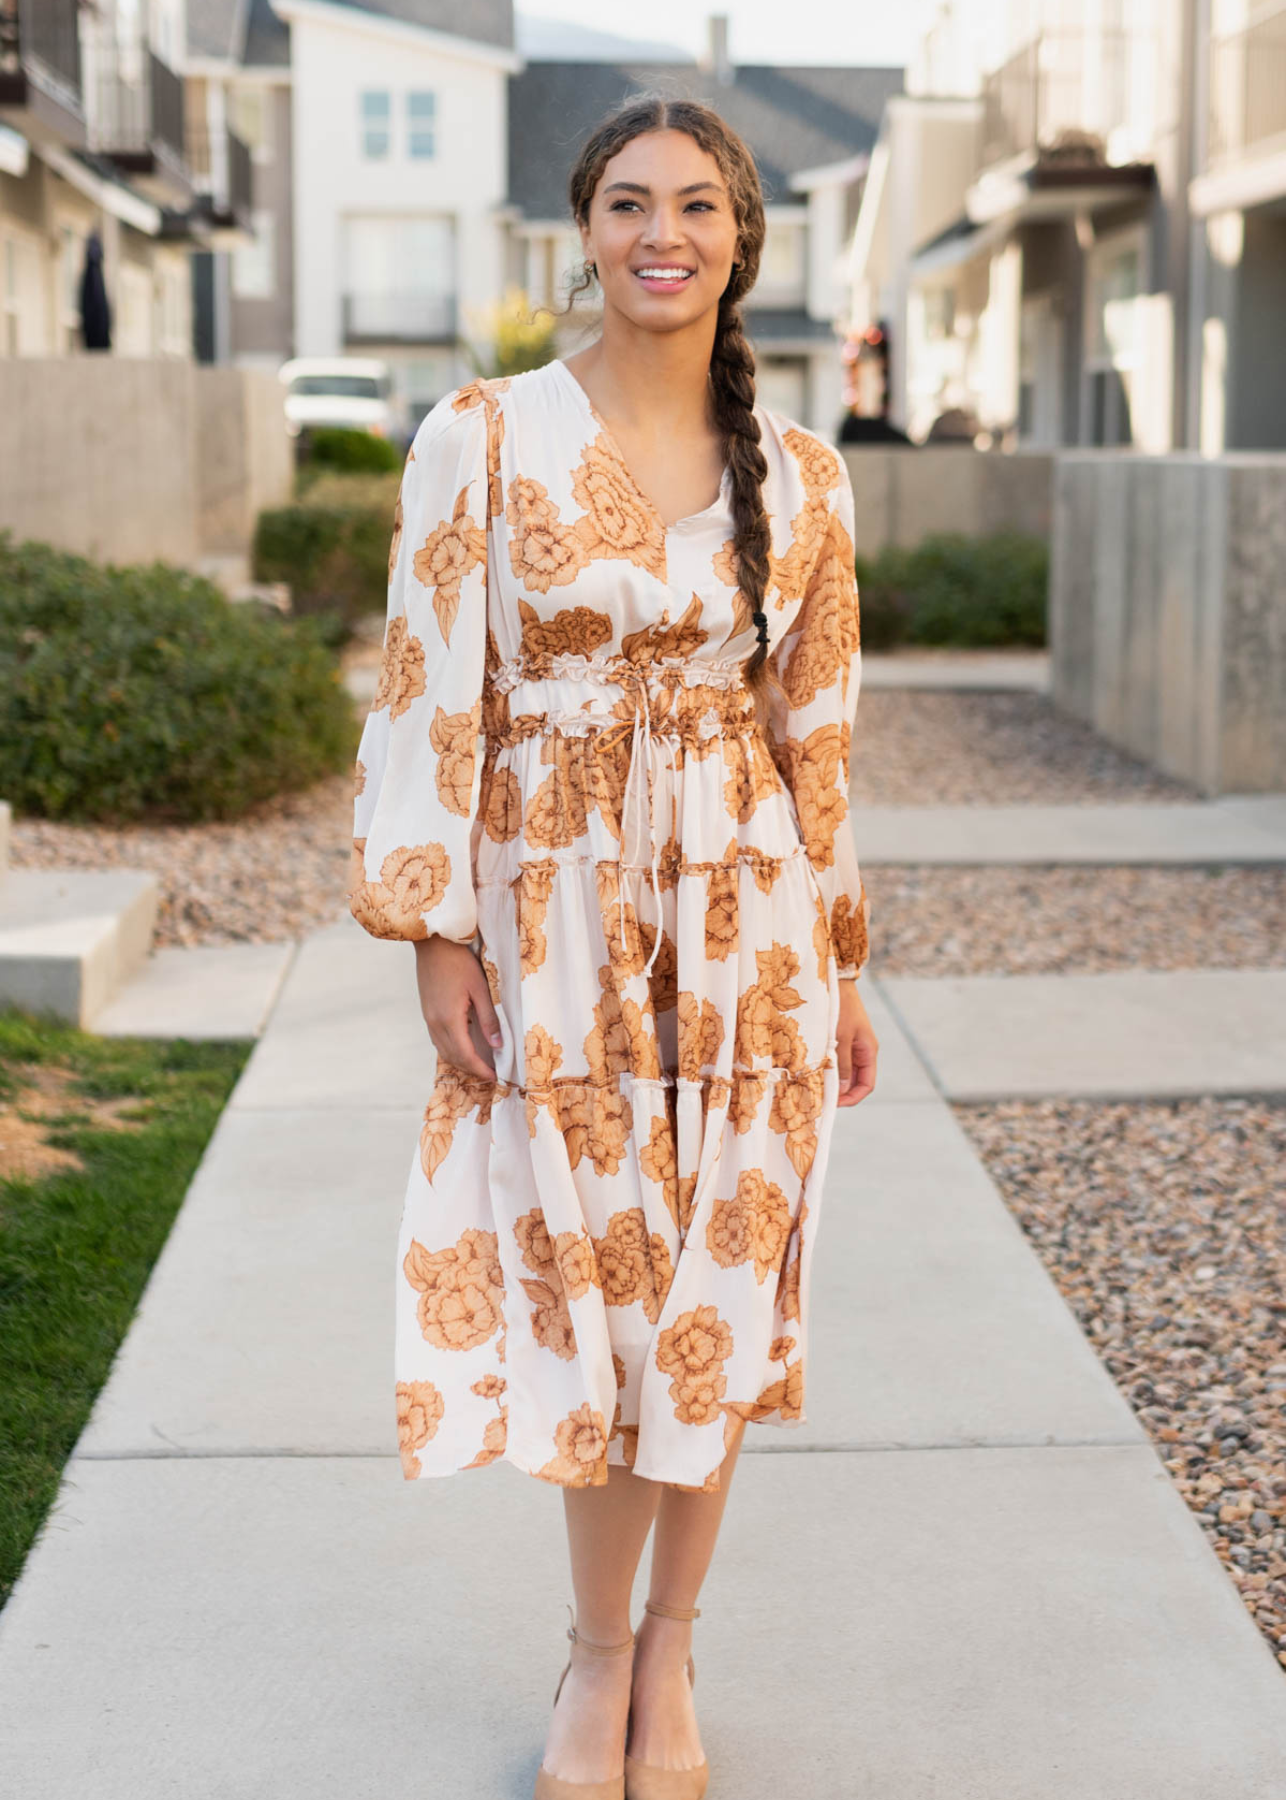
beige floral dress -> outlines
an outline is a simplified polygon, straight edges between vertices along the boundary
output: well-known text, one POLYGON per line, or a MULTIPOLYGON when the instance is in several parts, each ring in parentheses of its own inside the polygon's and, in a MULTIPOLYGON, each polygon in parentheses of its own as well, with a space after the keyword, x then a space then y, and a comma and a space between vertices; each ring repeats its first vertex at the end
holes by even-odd
POLYGON ((459 387, 424 418, 407 456, 395 518, 383 663, 357 756, 350 911, 374 937, 413 940, 436 933, 476 949, 501 1023, 493 1081, 440 1060, 412 1158, 397 1249, 395 1359, 397 1429, 405 1477, 437 1476, 503 1459, 554 1484, 602 1484, 614 1462, 652 1479, 711 1492, 735 1421, 802 1422, 811 1258, 839 1085, 835 1046, 840 981, 866 962, 868 910, 846 810, 860 661, 851 486, 840 456, 809 431, 759 407, 771 528, 770 641, 788 698, 761 732, 740 671, 757 638, 735 571, 728 475, 714 504, 668 527, 633 480, 616 443, 568 367, 557 360, 534 372, 459 387))

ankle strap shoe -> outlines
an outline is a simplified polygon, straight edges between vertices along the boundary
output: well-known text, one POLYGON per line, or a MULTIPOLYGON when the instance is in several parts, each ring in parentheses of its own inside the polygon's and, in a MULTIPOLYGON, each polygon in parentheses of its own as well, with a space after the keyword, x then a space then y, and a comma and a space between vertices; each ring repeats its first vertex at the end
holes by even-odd
MULTIPOLYGON (((624 1775, 588 1783, 566 1781, 551 1774, 542 1764, 537 1772, 533 1800, 625 1800, 624 1775)), ((602 1645, 583 1638, 577 1632, 574 1616, 566 1634, 572 1643, 591 1655, 608 1656, 622 1655, 634 1649, 633 1633, 625 1640, 615 1645, 602 1645)), ((554 1695, 556 1705, 571 1664, 570 1657, 559 1678, 554 1695)))
MULTIPOLYGON (((704 1800, 709 1780, 709 1764, 704 1758, 700 1764, 688 1769, 671 1769, 639 1762, 627 1752, 625 1758, 623 1800, 704 1800)), ((699 1618, 701 1609, 675 1607, 648 1599, 645 1603, 646 1611, 662 1616, 686 1620, 699 1618)), ((690 1655, 686 1665, 691 1686, 695 1681, 695 1664, 690 1655)))

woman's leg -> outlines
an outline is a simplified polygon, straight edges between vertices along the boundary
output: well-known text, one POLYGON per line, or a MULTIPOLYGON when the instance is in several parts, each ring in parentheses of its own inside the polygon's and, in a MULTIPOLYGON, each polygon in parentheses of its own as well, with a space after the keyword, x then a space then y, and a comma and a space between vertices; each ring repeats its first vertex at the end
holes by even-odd
MULTIPOLYGON (((692 1622, 645 1612, 639 1626, 634 1663, 630 1755, 639 1762, 672 1768, 696 1767, 703 1755, 686 1667, 692 1640, 692 1622)), ((730 1439, 720 1470, 720 1488, 704 1495, 666 1486, 657 1510, 652 1558, 649 1599, 679 1608, 694 1607, 713 1553, 744 1431, 744 1418, 730 1439)))
MULTIPOLYGON (((631 1592, 642 1550, 662 1495, 661 1484, 636 1476, 625 1466, 610 1465, 607 1485, 563 1490, 578 1634, 593 1644, 618 1644, 629 1637, 631 1592)), ((571 1664, 550 1724, 543 1760, 547 1772, 571 1783, 607 1780, 620 1775, 631 1684, 631 1655, 597 1656, 570 1644, 571 1664)))

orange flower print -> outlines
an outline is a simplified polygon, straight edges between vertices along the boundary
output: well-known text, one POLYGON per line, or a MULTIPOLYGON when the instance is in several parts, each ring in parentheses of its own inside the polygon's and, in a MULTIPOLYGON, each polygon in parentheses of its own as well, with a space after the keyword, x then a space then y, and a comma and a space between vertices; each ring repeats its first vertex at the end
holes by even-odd
POLYGON ((477 737, 481 726, 481 699, 467 710, 448 715, 440 705, 436 707, 429 731, 430 744, 439 755, 435 778, 438 797, 446 810, 463 817, 469 816, 477 737))
POLYGON ((381 663, 371 709, 375 713, 387 706, 390 710, 390 720, 395 720, 408 710, 413 699, 425 692, 425 660, 422 642, 410 634, 406 617, 399 613, 388 624, 381 663))
POLYGON ((405 468, 396 498, 393 525, 388 556, 388 580, 391 585, 395 571, 403 533, 403 492, 405 472, 405 468))
POLYGON ((869 946, 868 938, 867 903, 864 885, 859 877, 859 905, 854 907, 848 895, 842 892, 837 896, 831 911, 829 937, 840 967, 861 966, 867 958, 869 946))
POLYGON ((518 476, 509 486, 504 518, 513 529, 508 548, 512 572, 530 590, 547 594, 551 586, 564 586, 572 581, 588 561, 578 534, 559 521, 559 510, 540 481, 518 476))
POLYGON ((519 780, 513 768, 493 765, 484 774, 481 785, 479 811, 487 836, 495 843, 509 842, 519 835, 522 823, 523 801, 519 780))
POLYGON ((380 939, 420 940, 430 935, 422 915, 438 905, 448 888, 451 867, 449 855, 442 843, 430 843, 414 847, 400 846, 389 852, 382 862, 379 881, 362 881, 348 896, 351 911, 368 932, 380 939))
POLYGON ((435 1253, 413 1238, 401 1264, 407 1281, 421 1293, 416 1312, 424 1338, 439 1349, 468 1350, 488 1341, 501 1324, 504 1291, 495 1233, 470 1227, 455 1243, 435 1253))
POLYGON ((575 1169, 583 1157, 588 1157, 599 1175, 616 1173, 626 1158, 632 1121, 632 1105, 627 1095, 619 1090, 587 1082, 567 1082, 557 1089, 554 1096, 559 1126, 567 1147, 570 1168, 575 1169))
POLYGON ((551 617, 544 617, 527 601, 518 595, 517 603, 521 632, 521 648, 524 656, 537 659, 543 669, 543 660, 558 654, 569 653, 588 656, 611 641, 615 629, 613 619, 602 611, 583 605, 561 608, 551 617))
POLYGON ((643 1300, 646 1312, 656 1298, 657 1283, 653 1266, 652 1245, 643 1209, 634 1207, 610 1214, 606 1235, 593 1239, 594 1252, 601 1277, 604 1301, 608 1306, 624 1306, 643 1300))
POLYGON ((420 1164, 426 1179, 431 1185, 439 1168, 450 1150, 457 1122, 471 1111, 470 1089, 450 1076, 439 1076, 424 1112, 419 1140, 420 1164))
POLYGON ((722 860, 712 865, 708 874, 705 931, 705 952, 707 959, 723 961, 739 947, 738 862, 734 840, 722 860))
POLYGON ((415 554, 412 566, 417 579, 424 587, 433 589, 433 605, 444 645, 449 643, 453 624, 458 611, 462 582, 473 567, 486 561, 486 531, 477 525, 468 512, 468 487, 467 483, 458 493, 451 520, 441 522, 415 554))
POLYGON ((806 1176, 812 1164, 817 1142, 816 1123, 821 1111, 823 1070, 803 1070, 797 1078, 777 1081, 769 1114, 769 1122, 772 1129, 785 1135, 787 1156, 801 1179, 806 1176))
POLYGON ((508 1407, 504 1406, 496 1418, 489 1420, 484 1430, 482 1447, 471 1461, 462 1465, 463 1469, 484 1466, 498 1460, 504 1453, 507 1442, 507 1425, 508 1407))
POLYGON ((783 435, 783 441, 798 463, 805 490, 811 496, 828 496, 840 486, 841 476, 838 453, 812 434, 796 429, 789 429, 783 435))
POLYGON ((564 1485, 584 1486, 604 1484, 607 1480, 607 1429, 602 1415, 586 1401, 570 1413, 557 1427, 554 1434, 555 1454, 536 1473, 543 1478, 564 1485))
POLYGON ((669 1392, 675 1403, 675 1416, 683 1423, 698 1425, 712 1423, 719 1417, 727 1383, 722 1366, 733 1351, 732 1326, 720 1317, 715 1305, 701 1305, 678 1316, 671 1327, 661 1331, 654 1359, 659 1371, 672 1377, 669 1392))
POLYGON ((355 763, 353 792, 355 797, 360 795, 365 791, 365 787, 367 771, 364 763, 359 757, 355 763))
POLYGON ((563 1231, 558 1234, 553 1245, 553 1257, 565 1290, 570 1299, 578 1299, 588 1292, 591 1286, 601 1287, 602 1283, 592 1242, 584 1232, 563 1231))
POLYGON ((734 1198, 715 1202, 707 1229, 707 1247, 715 1261, 725 1268, 753 1261, 757 1283, 762 1285, 770 1272, 779 1271, 791 1228, 790 1204, 783 1190, 755 1168, 740 1173, 734 1198))
POLYGON ((588 558, 619 558, 628 560, 665 581, 665 535, 659 519, 644 501, 606 439, 601 433, 584 451, 583 460, 572 476, 572 494, 584 513, 576 528, 588 558))
POLYGON ((551 857, 541 861, 524 863, 513 889, 515 901, 516 922, 523 977, 534 973, 544 964, 547 947, 543 926, 557 871, 557 865, 551 857))
POLYGON ((695 994, 685 990, 679 993, 677 1000, 678 1044, 678 1073, 684 1079, 699 1080, 708 1065, 714 1064, 724 1037, 723 1019, 717 1007, 709 998, 703 998, 699 1005, 695 994))
POLYGON ((420 1380, 412 1382, 399 1381, 396 1385, 396 1407, 399 1448, 404 1478, 415 1478, 421 1471, 420 1459, 416 1454, 436 1433, 444 1413, 444 1397, 432 1382, 420 1380))

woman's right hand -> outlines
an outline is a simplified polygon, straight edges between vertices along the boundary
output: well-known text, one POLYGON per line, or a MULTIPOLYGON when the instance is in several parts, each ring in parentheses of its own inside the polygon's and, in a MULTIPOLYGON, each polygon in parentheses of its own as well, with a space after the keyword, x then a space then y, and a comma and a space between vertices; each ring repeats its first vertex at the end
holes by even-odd
POLYGON ((437 935, 415 941, 417 983, 422 1013, 439 1059, 495 1082, 494 1062, 488 1060, 488 1046, 498 1047, 504 1042, 483 965, 471 946, 437 935))

